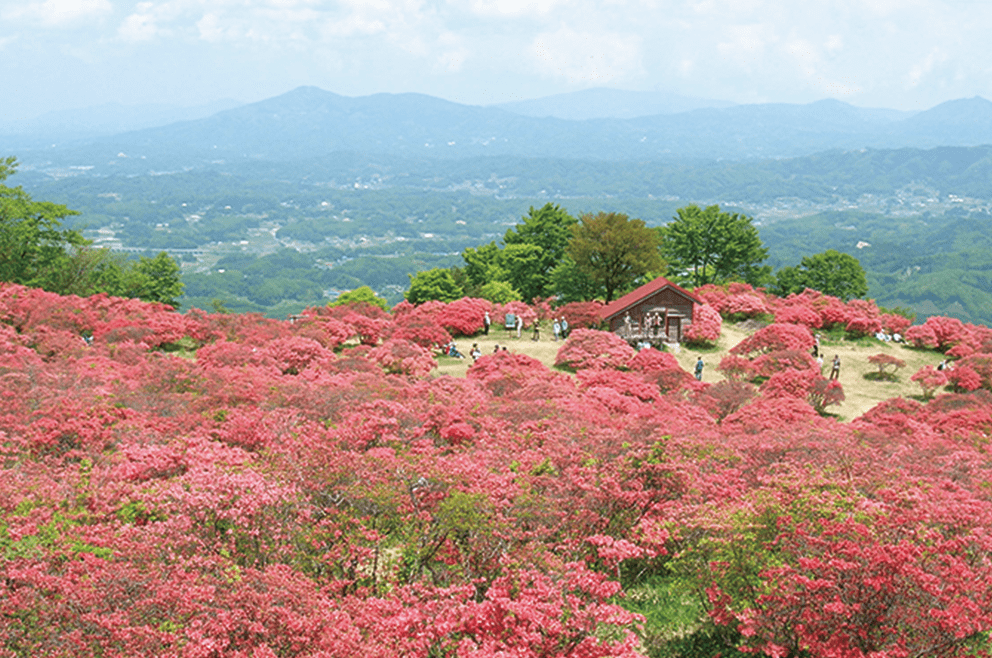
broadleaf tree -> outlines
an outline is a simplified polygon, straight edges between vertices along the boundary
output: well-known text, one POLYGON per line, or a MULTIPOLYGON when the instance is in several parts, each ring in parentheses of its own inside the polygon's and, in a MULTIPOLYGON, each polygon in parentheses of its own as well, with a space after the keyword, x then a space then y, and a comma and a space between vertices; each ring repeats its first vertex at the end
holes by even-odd
MULTIPOLYGON (((579 221, 558 205, 549 202, 537 210, 531 205, 527 215, 523 216, 520 223, 508 230, 504 236, 504 242, 507 248, 513 245, 532 245, 540 248, 539 264, 536 269, 535 275, 540 284, 540 288, 521 289, 512 278, 510 280, 527 299, 549 294, 551 286, 551 273, 561 260, 572 236, 571 229, 579 221)), ((528 270, 533 269, 528 265, 528 270)))
POLYGON ((463 291, 457 284, 450 270, 442 268, 434 268, 432 269, 418 272, 414 275, 410 275, 411 284, 406 294, 406 300, 413 304, 419 304, 434 300, 445 302, 455 301, 463 296, 463 291))
POLYGON ((668 261, 670 274, 674 279, 686 281, 696 287, 706 284, 738 280, 755 285, 764 284, 770 275, 770 267, 760 266, 767 258, 768 250, 764 247, 751 217, 736 213, 722 212, 717 204, 702 209, 695 204, 677 210, 672 222, 661 228, 662 254, 668 261))
POLYGON ((798 293, 809 288, 845 301, 856 298, 863 298, 868 292, 867 276, 858 259, 851 255, 829 249, 824 252, 802 258, 799 267, 782 267, 776 274, 776 292, 783 296, 793 293, 798 293))
POLYGON ((0 160, 0 280, 25 285, 50 289, 51 285, 46 286, 58 271, 66 268, 71 256, 71 249, 82 247, 88 243, 78 231, 62 228, 61 220, 80 213, 59 204, 35 201, 20 187, 11 188, 1 183, 16 171, 17 161, 12 156, 0 160))
POLYGON ((600 212, 595 214, 587 213, 580 216, 579 223, 572 227, 572 239, 567 248, 567 253, 576 264, 577 269, 602 288, 606 303, 612 301, 617 294, 645 274, 662 269, 662 260, 659 254, 656 232, 646 227, 641 219, 629 219, 626 214, 611 212, 600 212))

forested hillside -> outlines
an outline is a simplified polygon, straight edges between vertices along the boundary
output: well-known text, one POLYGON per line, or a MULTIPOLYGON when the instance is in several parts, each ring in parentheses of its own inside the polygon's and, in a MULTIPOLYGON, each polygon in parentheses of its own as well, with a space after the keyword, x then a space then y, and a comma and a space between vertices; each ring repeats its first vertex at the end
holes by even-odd
POLYGON ((148 258, 165 250, 183 265, 184 305, 250 311, 281 317, 365 284, 394 302, 400 299, 415 272, 459 264, 462 251, 497 241, 533 207, 555 202, 572 214, 620 213, 657 227, 667 223, 680 206, 713 204, 754 217, 774 268, 795 266, 802 258, 831 249, 858 257, 868 272, 869 295, 888 305, 911 307, 920 317, 944 313, 972 321, 992 322, 985 240, 992 196, 992 104, 980 98, 955 101, 915 114, 859 108, 832 101, 800 105, 713 106, 645 116, 661 100, 627 95, 629 118, 565 119, 524 115, 545 113, 535 106, 520 112, 461 105, 419 95, 381 95, 352 99, 309 87, 283 95, 195 120, 94 139, 35 144, 19 153, 18 183, 35 196, 81 212, 66 223, 99 245, 148 258))

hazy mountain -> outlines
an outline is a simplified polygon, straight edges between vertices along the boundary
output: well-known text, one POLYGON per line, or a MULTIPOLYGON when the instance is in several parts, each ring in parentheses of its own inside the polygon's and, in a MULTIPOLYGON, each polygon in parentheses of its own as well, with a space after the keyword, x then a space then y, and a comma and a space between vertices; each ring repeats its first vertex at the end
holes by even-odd
POLYGON ((536 99, 495 104, 491 106, 518 114, 535 117, 551 117, 570 120, 581 120, 603 118, 627 119, 648 116, 675 114, 703 108, 719 108, 732 107, 733 102, 687 97, 664 92, 650 92, 630 91, 602 88, 594 88, 574 92, 554 95, 536 99))
POLYGON ((980 97, 948 101, 893 125, 887 141, 883 141, 879 145, 892 146, 904 146, 902 142, 912 140, 914 146, 925 148, 936 146, 962 146, 992 143, 992 102, 980 97))
MULTIPOLYGON (((495 156, 608 160, 621 161, 788 158, 837 149, 931 147, 935 145, 968 146, 992 143, 992 103, 980 98, 947 103, 917 114, 881 109, 858 108, 833 99, 804 105, 784 104, 741 105, 627 119, 600 118, 581 121, 525 116, 497 108, 463 105, 419 94, 382 94, 352 98, 308 86, 273 98, 223 111, 208 117, 94 139, 85 144, 35 153, 38 162, 58 166, 94 166, 95 173, 182 169, 217 162, 301 160, 341 152, 444 159, 495 156)), ((28 164, 30 153, 19 154, 28 164)), ((10 151, 1 142, 0 152, 10 151)))
POLYGON ((32 118, 0 123, 0 143, 19 142, 26 144, 40 142, 47 145, 58 141, 88 139, 208 117, 222 111, 237 107, 244 103, 230 99, 223 99, 208 104, 186 107, 162 104, 126 105, 111 103, 91 107, 49 112, 32 118))

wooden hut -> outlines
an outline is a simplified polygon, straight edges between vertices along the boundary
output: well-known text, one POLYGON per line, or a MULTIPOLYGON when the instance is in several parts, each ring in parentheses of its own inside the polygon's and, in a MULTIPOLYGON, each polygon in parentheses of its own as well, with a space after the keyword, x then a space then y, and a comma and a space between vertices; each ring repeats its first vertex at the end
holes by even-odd
POLYGON ((664 278, 660 277, 609 303, 600 312, 600 317, 608 326, 608 330, 618 334, 629 342, 678 343, 682 341, 684 331, 693 321, 694 305, 703 303, 696 296, 664 278))

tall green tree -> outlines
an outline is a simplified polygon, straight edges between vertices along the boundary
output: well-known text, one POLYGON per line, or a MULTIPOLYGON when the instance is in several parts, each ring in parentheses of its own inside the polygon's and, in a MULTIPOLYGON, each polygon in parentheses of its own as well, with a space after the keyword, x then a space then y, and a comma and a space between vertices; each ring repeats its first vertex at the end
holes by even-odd
POLYGON ((783 296, 810 288, 845 301, 855 298, 863 298, 868 294, 867 276, 858 259, 848 254, 829 249, 821 253, 802 258, 799 266, 781 268, 776 276, 775 292, 783 296))
POLYGON ((772 268, 759 265, 767 259, 768 250, 764 247, 751 217, 735 213, 721 212, 717 204, 701 209, 695 204, 677 210, 672 222, 661 228, 662 254, 667 260, 672 278, 686 280, 696 287, 709 283, 721 283, 731 280, 738 280, 757 285, 766 283, 772 268))
POLYGON ((35 201, 20 187, 11 188, 2 183, 16 171, 17 161, 12 156, 0 160, 0 280, 52 290, 61 279, 62 271, 69 267, 73 249, 81 248, 88 243, 78 231, 61 228, 61 220, 79 213, 59 204, 35 201))
POLYGON ((377 306, 383 310, 389 311, 389 304, 387 300, 379 296, 368 286, 362 286, 355 289, 341 293, 336 299, 328 304, 329 307, 333 307, 358 303, 363 303, 377 306))
MULTIPOLYGON (((507 248, 513 245, 531 245, 541 248, 536 264, 528 261, 525 266, 528 274, 508 279, 526 300, 551 294, 551 273, 561 260, 572 236, 571 228, 577 224, 578 220, 557 204, 547 203, 537 210, 532 205, 527 213, 515 227, 508 230, 504 236, 504 242, 507 248), (534 282, 521 288, 519 278, 530 277, 532 272, 534 277, 534 282)), ((509 268, 504 263, 503 267, 509 272, 509 268)))
POLYGON ((442 268, 434 268, 434 269, 418 272, 414 275, 410 275, 411 284, 406 294, 406 300, 413 304, 419 304, 429 301, 436 300, 444 302, 448 302, 460 299, 463 295, 463 291, 456 283, 450 270, 442 268))
POLYGON ((580 272, 602 288, 607 303, 612 301, 617 292, 623 290, 636 279, 650 271, 660 270, 664 266, 658 250, 657 234, 640 219, 630 219, 625 214, 600 212, 594 215, 587 213, 580 216, 579 223, 572 227, 572 238, 566 250, 580 272))
POLYGON ((95 249, 78 231, 62 228, 61 220, 79 213, 60 204, 34 201, 21 187, 11 188, 1 183, 16 171, 16 158, 8 157, 0 161, 0 280, 41 288, 52 292, 85 296, 101 292, 116 296, 140 298, 145 301, 160 302, 176 307, 183 290, 178 264, 163 251, 153 258, 140 257, 136 262, 106 249, 95 249))

